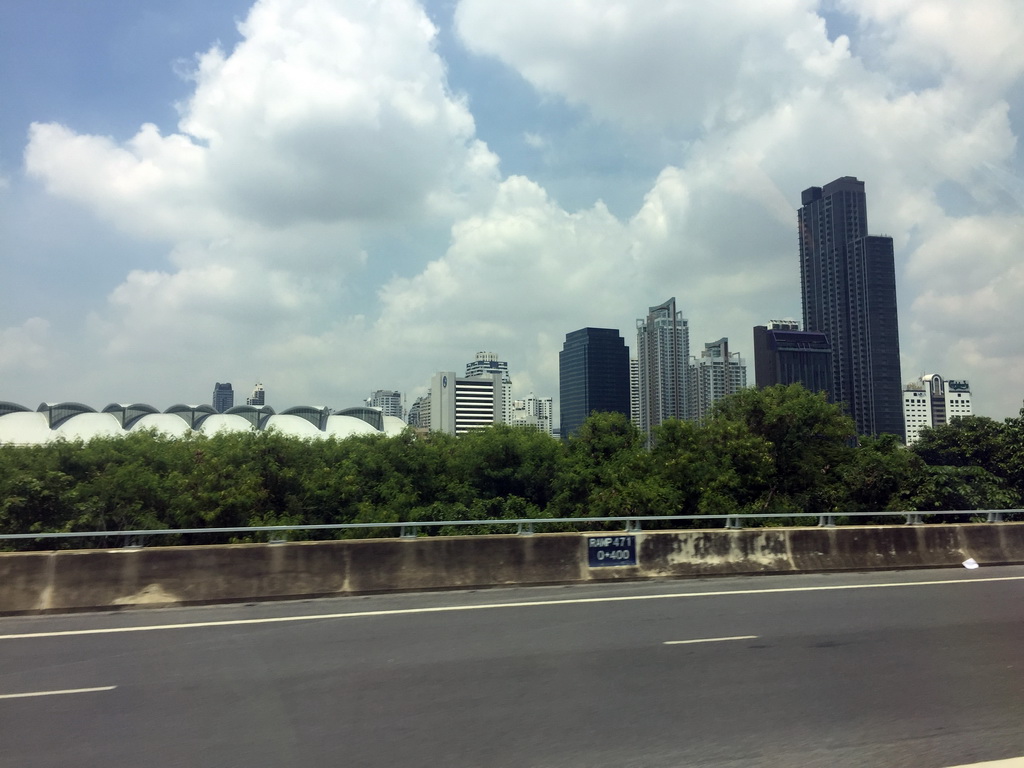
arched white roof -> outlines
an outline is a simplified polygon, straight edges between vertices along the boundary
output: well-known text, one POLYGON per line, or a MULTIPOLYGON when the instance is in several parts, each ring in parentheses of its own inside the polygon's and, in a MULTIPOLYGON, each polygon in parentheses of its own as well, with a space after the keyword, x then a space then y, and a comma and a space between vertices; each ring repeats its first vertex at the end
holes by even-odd
POLYGON ((145 430, 154 430, 165 435, 176 437, 184 437, 192 431, 186 421, 176 414, 162 413, 154 413, 142 416, 129 428, 128 432, 135 432, 145 430))
POLYGON ((211 435, 221 432, 239 433, 250 432, 254 431, 252 424, 244 417, 234 414, 214 414, 207 417, 202 423, 199 430, 202 434, 211 435))
POLYGON ((39 412, 26 411, 5 414, 0 417, 0 444, 31 445, 37 445, 49 442, 52 436, 46 415, 39 412))
POLYGON ((384 415, 383 418, 384 433, 388 436, 396 436, 401 434, 408 426, 406 422, 395 416, 384 415))
POLYGON ((328 417, 326 429, 322 436, 328 437, 343 438, 355 435, 370 434, 378 435, 382 433, 363 420, 355 417, 334 414, 328 417))
POLYGON ((297 415, 277 414, 269 417, 263 430, 273 429, 286 436, 309 438, 318 438, 322 437, 321 431, 307 419, 297 415))
POLYGON ((110 413, 80 413, 70 417, 52 432, 54 439, 62 438, 70 440, 79 439, 85 441, 98 437, 115 437, 124 435, 124 431, 116 418, 110 413))

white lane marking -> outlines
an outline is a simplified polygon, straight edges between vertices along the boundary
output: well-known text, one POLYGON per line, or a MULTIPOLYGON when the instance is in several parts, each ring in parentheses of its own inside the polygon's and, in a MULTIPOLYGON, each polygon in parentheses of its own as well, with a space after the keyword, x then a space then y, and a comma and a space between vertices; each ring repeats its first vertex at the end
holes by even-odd
POLYGON ((58 637, 236 626, 324 620, 498 609, 554 606, 683 598, 848 590, 982 583, 1024 580, 1024 576, 998 577, 868 584, 796 587, 767 589, 732 590, 570 599, 415 608, 323 614, 287 616, 127 627, 116 627, 0 635, 0 640, 58 637))
POLYGON ((950 768, 1024 768, 1024 757, 1019 757, 1002 760, 991 761, 972 764, 966 764, 958 766, 953 766, 950 768))
POLYGON ((750 635, 746 636, 735 636, 727 637, 705 638, 682 640, 666 641, 662 644, 669 645, 696 644, 701 643, 706 643, 731 641, 757 639, 759 636, 750 635))
POLYGON ((6 694, 0 694, 0 699, 10 699, 34 697, 73 694, 99 692, 114 690, 118 686, 104 686, 102 687, 41 691, 6 694))

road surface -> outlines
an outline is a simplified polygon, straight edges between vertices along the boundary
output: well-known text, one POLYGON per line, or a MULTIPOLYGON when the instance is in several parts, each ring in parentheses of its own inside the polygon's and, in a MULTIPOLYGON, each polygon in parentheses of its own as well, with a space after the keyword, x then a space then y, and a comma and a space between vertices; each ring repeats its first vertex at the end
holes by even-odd
POLYGON ((190 766, 389 766, 584 768, 895 766, 934 768, 1024 757, 1024 566, 994 568, 734 578, 396 595, 275 603, 0 619, 0 766, 190 766))

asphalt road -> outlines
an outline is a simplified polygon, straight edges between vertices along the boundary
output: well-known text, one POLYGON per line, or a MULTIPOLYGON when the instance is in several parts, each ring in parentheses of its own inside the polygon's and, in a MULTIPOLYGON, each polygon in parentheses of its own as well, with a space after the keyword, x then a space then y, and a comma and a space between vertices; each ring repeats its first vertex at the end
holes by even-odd
POLYGON ((901 766, 933 768, 1024 756, 1024 566, 980 569, 767 577, 399 595, 251 605, 0 619, 0 766, 247 766, 612 767, 725 766, 901 766))

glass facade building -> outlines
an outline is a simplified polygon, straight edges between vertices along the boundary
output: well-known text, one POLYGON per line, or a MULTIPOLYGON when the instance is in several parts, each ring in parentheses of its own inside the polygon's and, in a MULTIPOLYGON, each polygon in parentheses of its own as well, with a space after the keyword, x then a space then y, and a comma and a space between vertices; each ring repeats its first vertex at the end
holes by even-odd
POLYGON ((567 334, 562 350, 559 355, 560 411, 560 437, 565 439, 577 432, 587 417, 594 411, 621 413, 630 417, 630 371, 629 350, 618 330, 588 327, 567 334))
POLYGON ((824 333, 798 330, 795 323, 786 327, 758 326, 753 329, 755 383, 758 389, 779 384, 787 385, 799 383, 812 392, 824 392, 831 398, 832 364, 832 351, 827 337, 824 333))
POLYGON ((804 189, 798 216, 799 244, 804 330, 824 333, 832 347, 831 399, 844 405, 854 420, 859 434, 891 433, 904 437, 893 239, 868 234, 864 183, 853 177, 842 177, 822 187, 804 189))

